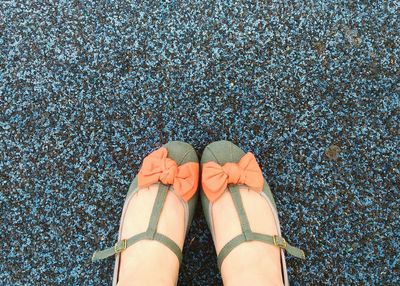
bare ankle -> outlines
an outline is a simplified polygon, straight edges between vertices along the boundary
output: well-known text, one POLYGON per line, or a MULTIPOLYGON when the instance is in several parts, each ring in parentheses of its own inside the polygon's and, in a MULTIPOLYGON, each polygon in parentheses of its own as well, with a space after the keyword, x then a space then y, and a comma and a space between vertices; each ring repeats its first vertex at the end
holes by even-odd
POLYGON ((173 280, 169 277, 156 277, 153 273, 145 275, 141 275, 134 277, 127 277, 120 279, 117 285, 120 286, 133 286, 137 285, 142 286, 142 285, 151 286, 172 286, 176 285, 176 281, 171 281, 173 280))
POLYGON ((280 281, 273 281, 272 277, 268 276, 265 272, 252 270, 247 270, 249 271, 244 271, 240 273, 237 273, 228 277, 223 277, 223 279, 224 285, 231 286, 251 285, 254 286, 263 286, 267 285, 274 286, 281 286, 284 284, 280 281))
POLYGON ((176 285, 179 269, 179 264, 178 260, 171 250, 158 242, 154 241, 143 240, 127 249, 122 258, 118 286, 133 285, 147 285, 151 286, 166 285, 176 285))
POLYGON ((229 286, 242 285, 283 285, 282 269, 280 261, 280 257, 279 250, 259 242, 250 242, 238 246, 237 248, 233 250, 223 263, 221 271, 224 284, 229 286))

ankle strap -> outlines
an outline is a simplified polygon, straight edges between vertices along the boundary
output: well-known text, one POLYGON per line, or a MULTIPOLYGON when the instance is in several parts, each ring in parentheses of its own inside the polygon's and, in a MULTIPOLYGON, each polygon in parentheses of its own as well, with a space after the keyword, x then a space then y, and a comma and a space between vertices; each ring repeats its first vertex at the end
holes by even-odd
POLYGON ((159 242, 163 244, 169 248, 177 257, 180 264, 182 260, 182 254, 181 250, 177 244, 171 239, 164 235, 156 232, 153 236, 147 232, 144 232, 131 237, 132 238, 122 240, 118 242, 112 247, 99 251, 95 252, 92 257, 92 261, 95 261, 107 258, 108 257, 119 254, 127 248, 139 241, 144 240, 154 240, 159 242))
POLYGON ((92 257, 92 261, 97 261, 109 257, 113 255, 117 255, 132 245, 141 240, 154 240, 159 242, 163 244, 171 250, 177 257, 180 264, 182 260, 182 252, 179 246, 172 240, 166 236, 157 232, 157 226, 159 221, 163 206, 169 190, 169 185, 165 185, 160 182, 158 191, 153 207, 147 231, 133 236, 128 239, 124 239, 118 242, 112 247, 99 251, 95 252, 92 257))
POLYGON ((285 250, 290 254, 298 258, 305 259, 305 253, 300 249, 290 245, 283 237, 277 236, 272 236, 264 234, 252 232, 246 232, 248 233, 243 233, 237 236, 232 239, 223 247, 218 255, 218 266, 221 270, 222 263, 229 253, 236 247, 241 244, 245 242, 252 241, 257 241, 262 242, 279 247, 285 250))
POLYGON ((293 246, 286 242, 285 238, 278 236, 272 236, 264 234, 258 233, 252 231, 244 208, 238 185, 231 185, 227 187, 231 194, 232 198, 236 209, 238 213, 242 231, 242 234, 239 235, 230 240, 221 250, 218 255, 218 267, 221 269, 222 264, 224 260, 233 249, 239 245, 245 242, 252 241, 256 241, 263 242, 268 244, 273 245, 285 250, 290 254, 298 258, 305 259, 305 255, 302 250, 293 246))

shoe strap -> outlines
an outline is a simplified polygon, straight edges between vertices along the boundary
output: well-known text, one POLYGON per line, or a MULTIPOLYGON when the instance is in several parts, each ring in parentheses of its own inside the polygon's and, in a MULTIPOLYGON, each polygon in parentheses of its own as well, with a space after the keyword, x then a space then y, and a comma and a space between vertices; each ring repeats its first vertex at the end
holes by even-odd
POLYGON ((305 255, 302 250, 287 243, 283 237, 277 236, 272 236, 264 234, 252 232, 247 233, 243 233, 235 237, 228 242, 221 250, 218 255, 218 266, 221 270, 222 263, 231 251, 236 247, 245 242, 252 241, 257 241, 262 242, 279 247, 285 250, 293 256, 298 258, 305 259, 305 255))
POLYGON ((163 244, 171 250, 177 257, 180 264, 182 260, 182 252, 179 246, 172 240, 166 236, 162 234, 157 232, 157 228, 163 206, 165 202, 168 192, 170 186, 160 183, 158 191, 153 207, 149 223, 146 232, 141 233, 133 236, 128 239, 124 239, 118 242, 112 247, 99 251, 95 252, 92 257, 92 261, 100 260, 114 255, 118 255, 127 248, 139 241, 144 240, 154 240, 159 242, 163 244))
POLYGON ((239 245, 245 242, 252 241, 256 241, 263 242, 268 244, 273 245, 285 250, 290 254, 298 258, 305 259, 305 255, 302 250, 287 243, 283 237, 277 236, 272 236, 264 234, 258 233, 252 231, 244 208, 238 185, 231 185, 227 187, 230 192, 236 209, 238 213, 241 227, 243 233, 239 235, 230 240, 221 250, 218 255, 218 266, 220 270, 224 260, 233 249, 239 245))

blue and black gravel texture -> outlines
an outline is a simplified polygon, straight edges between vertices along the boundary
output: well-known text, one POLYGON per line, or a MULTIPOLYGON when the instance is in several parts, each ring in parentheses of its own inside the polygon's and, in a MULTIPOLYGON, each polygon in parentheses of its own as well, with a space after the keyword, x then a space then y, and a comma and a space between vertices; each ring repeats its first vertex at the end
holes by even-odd
MULTIPOLYGON (((126 192, 145 155, 170 140, 181 140, 192 144, 200 155, 204 147, 211 142, 223 139, 231 140, 247 151, 255 153, 276 198, 284 235, 293 244, 305 250, 308 258, 304 261, 288 257, 289 276, 293 285, 400 285, 399 169, 400 165, 399 107, 400 1, 147 1, 77 1, 4 1, 0 3, 0 206, 0 285, 111 285, 113 259, 93 264, 89 261, 94 250, 112 245, 116 240, 120 214, 126 192)), ((185 248, 178 285, 221 285, 213 244, 199 205, 185 248)))

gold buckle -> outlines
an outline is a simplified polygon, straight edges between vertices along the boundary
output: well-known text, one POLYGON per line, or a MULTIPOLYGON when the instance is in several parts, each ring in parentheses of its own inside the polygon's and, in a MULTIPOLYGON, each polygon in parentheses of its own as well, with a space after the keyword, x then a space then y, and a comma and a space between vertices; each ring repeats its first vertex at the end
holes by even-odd
POLYGON ((115 254, 117 254, 121 252, 127 248, 127 241, 128 240, 124 239, 119 242, 117 242, 114 246, 114 250, 115 254), (123 242, 122 247, 119 246, 120 242, 123 242))
POLYGON ((288 248, 287 247, 287 243, 285 239, 276 235, 273 236, 273 241, 274 245, 284 249, 288 248))

